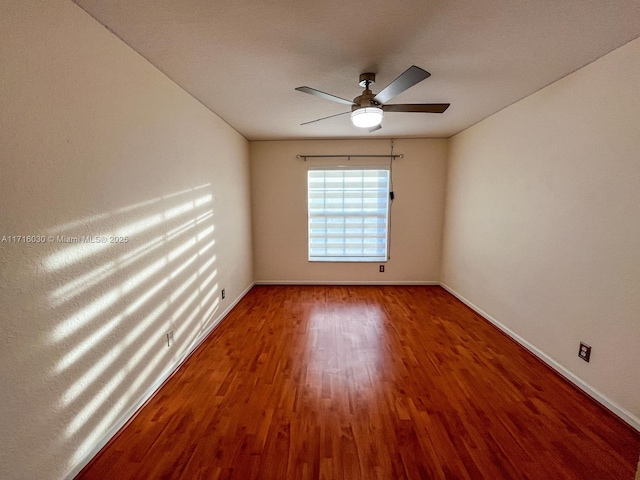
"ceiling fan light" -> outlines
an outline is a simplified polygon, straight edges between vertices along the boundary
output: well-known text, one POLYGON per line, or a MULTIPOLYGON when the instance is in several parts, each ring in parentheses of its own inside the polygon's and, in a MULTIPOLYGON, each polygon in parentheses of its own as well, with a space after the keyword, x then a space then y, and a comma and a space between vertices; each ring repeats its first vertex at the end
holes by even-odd
POLYGON ((369 128, 380 125, 383 117, 383 109, 376 107, 362 107, 351 112, 351 119, 354 126, 361 128, 369 128))

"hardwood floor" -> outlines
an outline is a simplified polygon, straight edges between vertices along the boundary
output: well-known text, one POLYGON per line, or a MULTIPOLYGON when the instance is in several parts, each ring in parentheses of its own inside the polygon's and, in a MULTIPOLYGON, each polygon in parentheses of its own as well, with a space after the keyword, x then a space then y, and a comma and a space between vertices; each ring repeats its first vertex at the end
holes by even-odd
POLYGON ((361 287, 287 286, 253 288, 214 332, 113 441, 79 474, 78 479, 385 479, 633 479, 640 449, 640 435, 581 393, 538 360, 440 287, 361 287))

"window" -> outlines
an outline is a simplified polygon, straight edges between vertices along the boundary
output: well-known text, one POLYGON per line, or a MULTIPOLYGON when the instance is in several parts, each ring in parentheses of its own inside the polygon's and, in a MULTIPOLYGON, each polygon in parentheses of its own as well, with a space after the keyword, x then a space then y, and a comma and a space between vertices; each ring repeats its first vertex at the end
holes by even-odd
POLYGON ((387 261, 388 222, 389 212, 389 169, 346 169, 308 170, 308 231, 309 261, 339 261, 348 262, 387 261))

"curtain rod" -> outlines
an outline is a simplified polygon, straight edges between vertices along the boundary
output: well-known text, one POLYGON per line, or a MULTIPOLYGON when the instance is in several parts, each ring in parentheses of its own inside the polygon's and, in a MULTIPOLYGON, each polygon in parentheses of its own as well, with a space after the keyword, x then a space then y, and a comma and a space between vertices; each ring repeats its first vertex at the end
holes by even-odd
POLYGON ((350 160, 352 158, 364 158, 362 157, 371 158, 390 158, 394 159, 399 158, 403 158, 404 156, 403 154, 383 155, 378 154, 374 155, 364 155, 360 154, 344 155, 307 155, 297 154, 295 158, 299 159, 303 158, 305 162, 309 158, 346 158, 350 160))

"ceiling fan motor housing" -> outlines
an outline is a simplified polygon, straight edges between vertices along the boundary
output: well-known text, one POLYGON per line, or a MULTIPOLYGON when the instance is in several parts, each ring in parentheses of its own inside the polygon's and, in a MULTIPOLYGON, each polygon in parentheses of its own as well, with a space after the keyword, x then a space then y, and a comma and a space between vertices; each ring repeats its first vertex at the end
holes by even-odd
POLYGON ((352 107, 352 111, 365 107, 380 107, 379 103, 374 101, 373 98, 376 96, 368 89, 363 92, 363 94, 357 97, 353 100, 354 104, 352 107))

